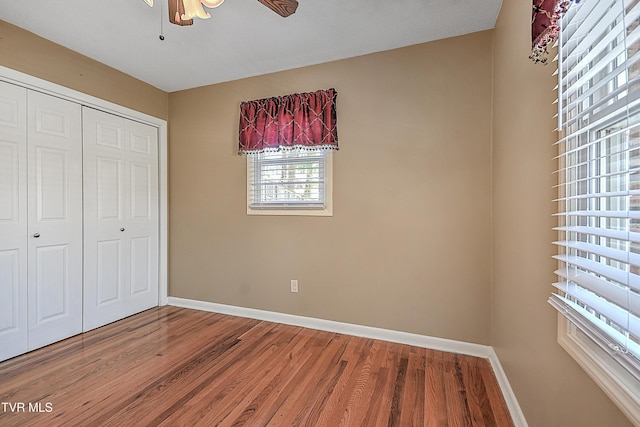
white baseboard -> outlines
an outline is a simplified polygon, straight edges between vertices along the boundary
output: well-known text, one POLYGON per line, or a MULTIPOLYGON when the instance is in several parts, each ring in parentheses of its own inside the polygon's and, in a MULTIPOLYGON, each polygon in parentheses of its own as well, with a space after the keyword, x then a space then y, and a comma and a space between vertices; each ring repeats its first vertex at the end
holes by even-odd
POLYGON ((501 364, 495 350, 491 346, 491 354, 488 358, 490 362, 497 380, 502 392, 514 423, 515 427, 529 427, 523 413, 501 364))
POLYGON ((349 335, 381 340, 436 350, 469 355, 489 359, 502 391, 514 422, 517 427, 528 427, 527 423, 503 369, 493 348, 489 346, 446 339, 398 331, 320 319, 281 313, 221 304, 173 297, 168 297, 168 305, 266 321, 349 335))

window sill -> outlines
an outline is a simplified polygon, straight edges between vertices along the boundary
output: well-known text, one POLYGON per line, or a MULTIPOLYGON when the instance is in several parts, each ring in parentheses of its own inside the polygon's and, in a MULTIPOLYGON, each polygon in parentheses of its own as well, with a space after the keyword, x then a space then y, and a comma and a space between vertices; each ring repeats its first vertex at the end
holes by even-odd
POLYGON ((317 216, 328 217, 333 216, 332 210, 331 208, 319 209, 255 209, 247 208, 247 215, 253 215, 290 216, 317 216))
POLYGON ((604 351, 595 343, 583 334, 562 315, 558 313, 558 342, 567 352, 585 371, 629 419, 636 425, 640 425, 640 381, 634 377, 614 360, 609 354, 604 351))

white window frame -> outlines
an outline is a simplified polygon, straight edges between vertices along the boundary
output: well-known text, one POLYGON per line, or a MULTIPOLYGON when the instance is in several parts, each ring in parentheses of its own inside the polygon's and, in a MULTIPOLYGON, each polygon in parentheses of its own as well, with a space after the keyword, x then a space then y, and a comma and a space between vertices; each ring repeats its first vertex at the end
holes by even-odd
MULTIPOLYGON (((246 164, 247 166, 247 182, 246 195, 247 215, 263 215, 286 216, 333 216, 333 150, 320 150, 324 157, 324 206, 318 208, 284 203, 277 207, 259 207, 253 206, 252 193, 252 188, 254 180, 252 163, 254 154, 247 154, 246 164)), ((293 162, 298 158, 292 157, 293 162)))
MULTIPOLYGON (((568 311, 564 313, 560 307, 552 302, 553 298, 549 301, 560 310, 557 316, 558 321, 557 338, 560 345, 585 371, 630 420, 636 425, 640 425, 640 378, 622 366, 625 362, 615 345, 609 346, 603 344, 606 340, 599 336, 597 330, 589 325, 585 319, 568 311)), ((559 173, 559 184, 561 188, 565 185, 559 173)), ((562 101, 559 97, 559 108, 562 109, 562 101)), ((559 112, 560 120, 562 119, 562 111, 559 112)))
POLYGON ((558 314, 557 340, 561 346, 583 369, 627 417, 636 425, 640 425, 640 382, 617 362, 615 360, 615 353, 606 351, 587 336, 574 324, 562 315, 558 314))

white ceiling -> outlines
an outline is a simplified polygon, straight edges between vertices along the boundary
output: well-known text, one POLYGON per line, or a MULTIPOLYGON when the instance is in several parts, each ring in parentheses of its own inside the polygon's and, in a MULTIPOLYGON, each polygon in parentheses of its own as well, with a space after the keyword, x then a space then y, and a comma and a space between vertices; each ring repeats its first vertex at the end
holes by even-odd
POLYGON ((153 9, 142 0, 0 0, 0 18, 126 73, 165 91, 170 92, 346 58, 494 28, 502 0, 299 0, 298 12, 287 18, 282 18, 255 0, 227 0, 217 9, 207 9, 213 17, 207 20, 194 19, 194 26, 180 27, 169 23, 167 19, 167 0, 155 0, 153 9), (158 38, 162 32, 166 40, 158 38))

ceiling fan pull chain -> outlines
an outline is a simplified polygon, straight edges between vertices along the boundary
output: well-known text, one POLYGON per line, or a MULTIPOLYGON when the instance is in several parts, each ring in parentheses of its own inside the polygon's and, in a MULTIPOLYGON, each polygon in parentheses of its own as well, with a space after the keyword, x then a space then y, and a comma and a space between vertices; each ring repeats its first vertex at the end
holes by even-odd
POLYGON ((159 39, 162 41, 166 40, 165 39, 163 32, 164 26, 164 10, 162 6, 160 6, 160 32, 159 39))

